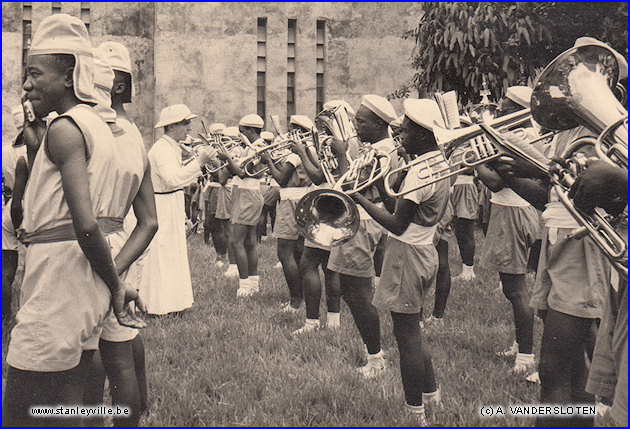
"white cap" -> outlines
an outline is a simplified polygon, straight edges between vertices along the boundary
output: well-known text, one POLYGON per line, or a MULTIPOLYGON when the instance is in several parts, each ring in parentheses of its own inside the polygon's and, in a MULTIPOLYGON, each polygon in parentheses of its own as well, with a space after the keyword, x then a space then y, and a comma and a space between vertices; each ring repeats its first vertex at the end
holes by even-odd
POLYGON ((234 126, 229 126, 231 127, 227 127, 223 130, 223 134, 229 137, 236 138, 236 137, 240 137, 240 133, 238 127, 234 126))
POLYGON ((193 119, 197 117, 197 115, 193 114, 187 106, 183 104, 175 104, 162 109, 158 123, 154 127, 158 128, 177 123, 187 120, 193 119))
POLYGON ((310 118, 304 115, 291 115, 289 123, 297 125, 305 129, 310 130, 314 127, 314 125, 310 118))
POLYGON ((24 112, 23 107, 20 103, 12 109, 11 113, 13 117, 15 127, 20 131, 22 130, 24 123, 24 112))
POLYGON ((434 126, 445 127, 445 124, 436 101, 432 99, 406 99, 403 103, 405 114, 411 121, 429 130, 433 131, 434 126))
POLYGON ((574 44, 574 47, 584 46, 585 45, 597 45, 602 46, 610 50, 614 55, 618 62, 619 66, 619 73, 618 80, 622 80, 628 76, 628 64, 626 60, 622 55, 607 44, 592 37, 585 36, 577 39, 574 44))
POLYGON ((355 112, 352 108, 346 101, 342 100, 333 100, 326 102, 323 106, 324 109, 335 108, 339 106, 344 106, 350 115, 355 116, 355 112))
POLYGON ((226 127, 225 124, 221 123, 214 123, 210 124, 208 131, 211 134, 216 134, 220 133, 225 130, 226 127))
POLYGON ((75 59, 75 66, 73 72, 73 87, 75 95, 79 100, 90 103, 97 103, 94 94, 94 61, 90 39, 87 29, 80 19, 67 14, 54 14, 41 21, 33 37, 28 55, 61 54, 72 54, 75 59))
POLYGON ((382 119, 388 124, 397 119, 397 116, 395 110, 391 104, 386 98, 377 95, 371 94, 370 95, 366 95, 362 97, 361 105, 367 108, 382 119))
POLYGON ((255 114, 251 114, 244 116, 239 122, 239 126, 242 126, 258 128, 262 129, 264 125, 264 121, 259 115, 255 114))
MULTIPOLYGON (((97 56, 102 60, 109 64, 113 70, 124 72, 132 75, 132 65, 128 49, 123 45, 117 42, 109 41, 100 44, 97 50, 97 56)), ((135 97, 135 87, 132 76, 131 89, 131 97, 135 97)))
POLYGON ((527 86, 510 86, 506 92, 505 97, 511 100, 515 103, 525 108, 529 108, 530 106, 531 98, 533 90, 527 86))
POLYGON ((262 139, 268 142, 270 142, 274 140, 274 135, 272 132, 268 131, 262 131, 260 135, 262 139))

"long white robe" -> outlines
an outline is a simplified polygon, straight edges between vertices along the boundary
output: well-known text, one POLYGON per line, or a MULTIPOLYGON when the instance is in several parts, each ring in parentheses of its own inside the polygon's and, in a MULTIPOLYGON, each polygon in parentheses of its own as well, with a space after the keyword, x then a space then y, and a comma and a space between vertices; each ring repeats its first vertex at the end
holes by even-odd
POLYGON ((140 294, 146 306, 148 313, 161 315, 184 310, 191 307, 194 301, 188 260, 185 227, 184 191, 180 189, 196 180, 201 173, 200 164, 195 160, 186 165, 182 164, 181 150, 178 144, 165 134, 154 145, 148 153, 148 157, 151 164, 151 173, 155 196, 158 224, 159 228, 151 244, 145 263, 144 274, 140 294))

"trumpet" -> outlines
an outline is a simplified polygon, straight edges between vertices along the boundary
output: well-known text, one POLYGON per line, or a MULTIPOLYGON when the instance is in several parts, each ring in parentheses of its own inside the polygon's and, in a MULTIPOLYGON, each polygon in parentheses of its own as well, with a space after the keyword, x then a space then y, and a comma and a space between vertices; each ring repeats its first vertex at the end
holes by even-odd
POLYGON ((277 141, 265 146, 259 147, 250 146, 256 151, 247 157, 241 160, 241 165, 246 175, 250 177, 258 177, 262 174, 269 173, 269 167, 265 166, 263 168, 256 170, 253 169, 261 164, 260 157, 262 153, 269 151, 273 164, 277 164, 283 161, 292 152, 288 149, 295 144, 293 140, 288 140, 278 139, 277 141))
MULTIPOLYGON (((207 136, 207 137, 201 134, 198 134, 203 144, 211 147, 217 150, 224 150, 230 153, 235 148, 240 146, 240 142, 228 136, 221 134, 211 134, 207 136)), ((210 168, 206 167, 206 174, 213 174, 228 166, 228 162, 222 162, 219 166, 214 168, 210 168)))

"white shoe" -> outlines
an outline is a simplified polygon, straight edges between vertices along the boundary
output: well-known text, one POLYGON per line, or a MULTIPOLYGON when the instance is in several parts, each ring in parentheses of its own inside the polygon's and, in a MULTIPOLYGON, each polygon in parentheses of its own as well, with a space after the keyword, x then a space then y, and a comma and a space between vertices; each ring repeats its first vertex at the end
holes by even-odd
POLYGON ((223 276, 228 277, 238 277, 239 275, 238 268, 236 264, 230 264, 228 268, 223 274, 223 276))
POLYGON ((538 370, 525 378, 526 381, 531 383, 540 384, 542 384, 541 383, 538 370))
POLYGON ((444 322, 443 318, 437 318, 432 315, 425 319, 424 322, 424 327, 427 328, 431 328, 440 329, 444 327, 444 322))
POLYGON ((468 266, 464 264, 462 270, 462 272, 457 276, 453 278, 456 280, 461 280, 470 281, 476 278, 476 276, 473 269, 473 266, 468 266))
POLYGON ((501 357, 507 357, 516 356, 518 353, 519 348, 518 344, 515 340, 512 345, 509 349, 502 351, 496 353, 496 356, 501 357))
POLYGON ((512 370, 512 372, 517 374, 529 371, 533 369, 535 365, 535 355, 533 354, 517 353, 514 367, 512 370))
POLYGON ((425 408, 424 404, 419 406, 412 406, 406 403, 405 405, 409 413, 413 416, 416 421, 416 425, 420 427, 427 427, 428 423, 426 417, 425 408))
POLYGON ((279 260, 273 267, 275 269, 282 269, 282 264, 279 260))
POLYGON ((301 311, 301 307, 296 308, 291 305, 290 301, 281 304, 280 309, 279 311, 283 313, 289 313, 296 314, 300 312, 301 311))
POLYGON ((382 350, 376 354, 372 355, 368 355, 368 360, 366 365, 357 369, 358 372, 365 378, 370 379, 375 377, 385 371, 386 366, 386 362, 384 358, 384 354, 382 350))
POLYGON ((250 278, 246 279, 239 279, 239 287, 237 291, 237 297, 248 297, 254 294, 259 291, 256 288, 256 287, 250 278))
POLYGON ((299 335, 304 334, 309 332, 313 332, 319 330, 319 320, 317 319, 306 319, 305 325, 303 327, 296 330, 291 333, 294 335, 299 335))

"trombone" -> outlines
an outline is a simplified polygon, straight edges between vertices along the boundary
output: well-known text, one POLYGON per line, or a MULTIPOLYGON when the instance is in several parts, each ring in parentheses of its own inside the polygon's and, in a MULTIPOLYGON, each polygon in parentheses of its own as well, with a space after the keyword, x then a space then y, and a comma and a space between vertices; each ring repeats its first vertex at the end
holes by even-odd
MULTIPOLYGON (((433 131, 436 141, 442 152, 428 159, 418 158, 399 168, 389 171, 385 178, 385 190, 391 197, 398 197, 415 191, 438 182, 455 176, 471 168, 488 162, 504 154, 500 147, 493 145, 484 135, 484 131, 479 123, 463 128, 453 130, 435 126, 433 131), (395 192, 389 185, 392 175, 409 170, 422 162, 428 170, 426 180, 416 187, 402 192, 395 192), (437 166, 441 166, 435 171, 431 171, 437 166), (442 165, 447 159, 446 165, 442 165)), ((520 132, 525 124, 532 120, 531 109, 524 109, 492 120, 487 125, 500 132, 520 132)), ((530 145, 555 135, 557 130, 527 141, 530 145)))

